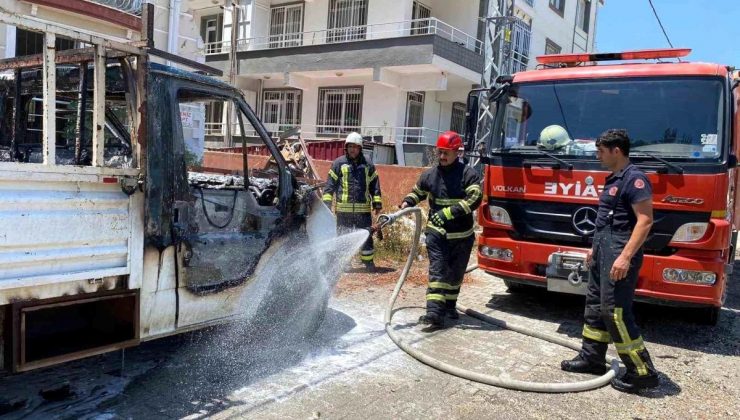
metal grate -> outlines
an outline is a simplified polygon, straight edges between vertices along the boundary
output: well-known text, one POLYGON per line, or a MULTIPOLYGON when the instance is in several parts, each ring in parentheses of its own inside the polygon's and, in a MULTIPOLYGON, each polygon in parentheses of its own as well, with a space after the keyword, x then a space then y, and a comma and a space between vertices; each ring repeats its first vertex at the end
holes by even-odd
POLYGON ((318 134, 323 134, 342 133, 359 130, 361 123, 362 97, 362 88, 319 88, 319 110, 316 130, 318 134))
POLYGON ((142 12, 142 5, 144 2, 144 0, 88 0, 90 1, 104 5, 120 11, 138 16, 141 16, 142 12))
POLYGON ((278 132, 284 131, 292 127, 300 125, 301 121, 302 95, 302 91, 298 90, 265 90, 263 93, 263 122, 269 131, 278 132))
POLYGON ((512 33, 511 70, 510 74, 526 70, 529 62, 529 53, 531 34, 531 26, 520 20, 515 20, 512 33))
POLYGON ((270 30, 270 48, 274 48, 300 46, 302 43, 303 19, 303 4, 274 7, 271 9, 270 30))
POLYGON ((465 127, 466 107, 465 103, 455 102, 452 105, 452 109, 450 127, 451 130, 463 135, 465 134, 465 127))
POLYGON ((327 43, 340 42, 365 39, 367 28, 368 4, 367 0, 331 0, 329 11, 329 18, 327 36, 327 43))
POLYGON ((418 143, 422 142, 423 136, 423 124, 424 102, 425 97, 424 92, 408 92, 407 97, 406 122, 407 129, 405 131, 405 142, 412 143, 418 143))
POLYGON ((422 35, 429 34, 431 29, 430 25, 430 21, 428 20, 431 16, 431 9, 416 1, 414 1, 413 4, 412 14, 411 35, 422 35))

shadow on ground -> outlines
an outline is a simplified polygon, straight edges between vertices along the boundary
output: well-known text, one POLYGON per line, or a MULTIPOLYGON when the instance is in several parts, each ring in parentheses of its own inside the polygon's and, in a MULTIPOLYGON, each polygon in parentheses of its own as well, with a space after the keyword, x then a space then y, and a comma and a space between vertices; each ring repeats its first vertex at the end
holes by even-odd
MULTIPOLYGON (((727 285, 726 299, 716 326, 704 325, 698 320, 706 314, 699 309, 664 306, 637 302, 635 306, 636 319, 647 341, 701 352, 709 354, 734 355, 740 354, 740 328, 738 328, 738 319, 740 303, 740 263, 736 263, 734 273, 727 285)), ((558 332, 573 337, 580 338, 583 326, 584 297, 580 296, 547 292, 544 288, 527 287, 515 292, 501 293, 494 294, 486 305, 488 308, 520 316, 559 324, 558 332)))
POLYGON ((153 418, 152 413, 160 413, 163 418, 180 418, 194 414, 218 412, 246 402, 228 399, 232 393, 261 379, 295 366, 308 356, 332 349, 338 339, 356 326, 354 320, 344 313, 329 309, 319 330, 311 337, 294 333, 285 325, 260 326, 259 334, 252 328, 237 323, 193 332, 144 343, 137 347, 126 351, 124 361, 120 352, 90 358, 46 369, 0 378, 5 400, 21 405, 8 414, 9 418, 47 417, 62 418, 94 417, 99 415, 126 418, 153 418), (40 392, 50 393, 57 398, 42 398, 40 392))

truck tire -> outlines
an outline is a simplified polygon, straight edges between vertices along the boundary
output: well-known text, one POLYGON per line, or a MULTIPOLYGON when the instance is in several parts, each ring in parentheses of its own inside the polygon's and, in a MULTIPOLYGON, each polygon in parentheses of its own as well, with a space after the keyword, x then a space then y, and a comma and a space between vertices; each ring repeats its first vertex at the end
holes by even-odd
POLYGON ((506 286, 509 293, 523 293, 532 290, 533 286, 526 285, 515 281, 504 279, 503 281, 506 286))
POLYGON ((698 311, 698 320, 702 325, 715 326, 718 324, 719 319, 721 311, 721 307, 709 307, 705 308, 700 308, 698 311))

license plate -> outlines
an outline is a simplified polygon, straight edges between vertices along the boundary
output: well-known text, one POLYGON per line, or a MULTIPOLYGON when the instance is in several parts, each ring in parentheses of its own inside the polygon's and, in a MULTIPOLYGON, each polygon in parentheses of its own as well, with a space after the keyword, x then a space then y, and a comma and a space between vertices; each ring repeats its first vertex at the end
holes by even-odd
POLYGON ((586 254, 573 252, 557 252, 550 255, 546 272, 548 291, 585 295, 589 274, 586 264, 586 254))

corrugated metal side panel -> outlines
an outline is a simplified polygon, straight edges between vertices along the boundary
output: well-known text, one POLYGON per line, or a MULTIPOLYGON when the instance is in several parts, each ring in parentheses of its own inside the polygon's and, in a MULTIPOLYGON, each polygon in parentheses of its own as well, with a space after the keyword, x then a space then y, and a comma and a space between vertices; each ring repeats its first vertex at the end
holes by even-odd
MULTIPOLYGON (((309 155, 314 159, 323 160, 328 160, 332 161, 344 154, 344 140, 332 140, 328 141, 307 141, 306 143, 309 155)), ((270 156, 270 153, 266 146, 247 146, 247 153, 251 155, 270 156)), ((231 153, 242 153, 242 147, 232 147, 228 148, 210 149, 215 151, 231 153)))
POLYGON ((327 141, 307 142, 307 147, 309 155, 314 159, 332 161, 344 154, 344 140, 335 140, 333 141, 327 141))
POLYGON ((61 282, 128 274, 131 272, 129 258, 133 225, 140 217, 131 215, 131 198, 125 195, 117 184, 109 184, 82 182, 44 182, 0 180, 0 290, 61 282))

